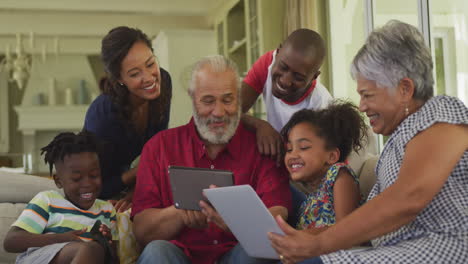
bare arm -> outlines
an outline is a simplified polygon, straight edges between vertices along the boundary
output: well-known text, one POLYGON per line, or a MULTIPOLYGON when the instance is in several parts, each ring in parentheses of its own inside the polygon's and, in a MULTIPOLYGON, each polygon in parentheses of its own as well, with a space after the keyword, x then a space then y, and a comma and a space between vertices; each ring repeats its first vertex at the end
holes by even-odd
POLYGON ((253 105, 257 99, 260 94, 257 93, 251 86, 244 82, 242 82, 241 98, 242 106, 242 112, 243 114, 241 119, 244 125, 249 129, 255 131, 263 126, 265 126, 265 122, 268 126, 269 125, 266 121, 259 119, 248 114, 247 113, 253 105))
POLYGON ((328 229, 331 226, 323 226, 325 227, 321 227, 317 228, 315 227, 304 229, 303 231, 308 233, 316 235, 328 229))
POLYGON ((150 208, 143 211, 136 215, 133 222, 134 231, 137 241, 143 246, 154 240, 170 240, 176 237, 184 227, 203 229, 207 227, 208 225, 206 217, 202 212, 198 211, 186 210, 178 209, 172 206, 162 209, 150 208))
POLYGON ((122 181, 126 186, 130 186, 131 187, 135 185, 136 181, 136 175, 138 167, 138 166, 135 167, 123 173, 121 177, 122 177, 122 181))
POLYGON ((253 105, 257 99, 259 95, 254 89, 254 88, 244 82, 242 82, 241 95, 242 109, 242 113, 246 113, 253 105))
POLYGON ((132 203, 134 191, 134 187, 136 182, 136 175, 138 167, 137 166, 123 173, 121 177, 122 181, 125 185, 130 187, 129 191, 119 200, 109 200, 115 208, 117 212, 123 212, 127 210, 132 207, 132 203))
POLYGON ((29 247, 41 247, 53 244, 58 243, 73 241, 82 241, 78 236, 86 232, 86 229, 57 234, 34 234, 22 229, 18 227, 13 226, 9 231, 6 236, 4 240, 4 247, 5 251, 14 253, 18 253, 26 251, 29 247))
POLYGON ((268 122, 252 116, 246 113, 252 106, 255 102, 259 95, 253 88, 244 82, 242 84, 242 112, 244 113, 241 118, 242 123, 249 129, 256 132, 257 144, 258 149, 261 154, 271 156, 272 159, 276 158, 278 165, 281 163, 281 156, 282 142, 281 138, 279 134, 268 122))
POLYGON ((389 233, 414 220, 417 216, 430 202, 442 188, 454 167, 468 148, 468 126, 454 125, 443 123, 439 123, 422 132, 411 140, 407 145, 405 154, 398 178, 393 185, 346 218, 323 235, 323 252, 331 252, 343 248, 347 248, 389 233), (366 219, 365 223, 362 219, 366 219))
POLYGON ((337 222, 339 221, 356 209, 358 207, 360 199, 360 191, 351 174, 346 169, 342 168, 339 172, 333 188, 333 197, 334 201, 333 204, 335 213, 336 221, 337 222))
POLYGON ((134 216, 133 225, 135 236, 140 245, 144 246, 154 240, 172 240, 184 227, 184 223, 178 212, 178 209, 172 206, 162 209, 150 208, 143 211, 134 216))
POLYGON ((268 208, 268 209, 273 216, 273 217, 280 216, 285 220, 287 220, 288 216, 288 212, 286 208, 282 206, 275 206, 268 208))
POLYGON ((454 125, 443 123, 438 123, 414 137, 407 145, 405 154, 398 178, 393 185, 336 224, 317 236, 300 234, 288 227, 279 219, 280 225, 287 235, 283 237, 273 234, 269 235, 273 245, 278 252, 291 260, 297 261, 351 247, 393 231, 414 220, 421 211, 425 208, 441 189, 457 163, 468 148, 468 126, 454 125))

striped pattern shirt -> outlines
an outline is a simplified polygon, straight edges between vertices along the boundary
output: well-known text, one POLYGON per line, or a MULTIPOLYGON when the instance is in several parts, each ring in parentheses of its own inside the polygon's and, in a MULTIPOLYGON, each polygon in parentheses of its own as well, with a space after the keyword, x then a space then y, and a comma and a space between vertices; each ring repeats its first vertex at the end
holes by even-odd
POLYGON ((90 231, 95 222, 99 220, 111 229, 112 237, 113 240, 118 240, 118 236, 116 226, 116 212, 114 208, 109 202, 97 199, 94 203, 92 207, 87 210, 83 210, 77 207, 68 200, 62 195, 56 191, 44 191, 37 194, 28 204, 19 217, 12 225, 20 228, 35 234, 62 233, 87 228, 87 232, 83 233, 80 238, 85 241, 91 241, 90 231))

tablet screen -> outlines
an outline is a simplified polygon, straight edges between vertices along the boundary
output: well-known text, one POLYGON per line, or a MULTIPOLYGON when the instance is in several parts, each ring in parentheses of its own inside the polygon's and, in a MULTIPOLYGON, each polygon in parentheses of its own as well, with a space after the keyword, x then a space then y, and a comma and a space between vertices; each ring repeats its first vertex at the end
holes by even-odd
POLYGON ((173 197, 175 207, 179 209, 194 210, 201 210, 199 203, 201 200, 208 201, 203 195, 203 189, 207 189, 212 184, 219 187, 232 186, 233 184, 233 174, 231 171, 202 168, 196 168, 176 166, 169 166, 169 176, 173 197))

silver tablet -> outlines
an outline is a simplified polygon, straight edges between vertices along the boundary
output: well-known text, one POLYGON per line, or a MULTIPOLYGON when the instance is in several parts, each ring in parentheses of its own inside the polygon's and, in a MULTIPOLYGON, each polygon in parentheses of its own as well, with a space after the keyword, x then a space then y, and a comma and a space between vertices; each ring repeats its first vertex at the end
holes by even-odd
POLYGON ((268 232, 272 232, 280 234, 284 234, 267 208, 250 185, 239 185, 236 186, 208 189, 203 190, 205 195, 223 219, 226 224, 247 253, 251 257, 274 259, 279 259, 278 255, 272 247, 268 236, 268 232))
POLYGON ((233 174, 231 171, 200 168, 196 168, 176 166, 169 166, 168 171, 173 197, 175 207, 180 209, 195 210, 201 210, 198 203, 202 200, 208 201, 203 195, 203 189, 209 188, 211 184, 221 187, 224 186, 229 186, 233 185, 233 174))

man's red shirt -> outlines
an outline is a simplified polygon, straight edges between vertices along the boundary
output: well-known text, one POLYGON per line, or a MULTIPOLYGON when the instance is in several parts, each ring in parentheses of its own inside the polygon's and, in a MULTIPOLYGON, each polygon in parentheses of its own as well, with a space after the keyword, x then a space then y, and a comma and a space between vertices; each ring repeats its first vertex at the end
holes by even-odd
MULTIPOLYGON (((275 162, 268 157, 262 155, 258 152, 255 134, 245 128, 240 124, 234 136, 226 146, 217 156, 214 160, 210 159, 206 153, 204 142, 199 138, 193 119, 186 125, 160 132, 147 142, 143 149, 138 168, 136 186, 133 199, 132 217, 148 208, 165 208, 173 205, 172 193, 168 176, 168 165, 228 170, 233 172, 235 185, 250 184, 268 208, 275 206, 282 206, 291 211, 291 197, 287 172, 283 167, 277 168, 275 162)), ((184 228, 175 239, 170 241, 184 250, 193 263, 213 263, 238 243, 235 237, 230 233, 225 232, 212 223, 205 229, 198 229, 184 228)))

